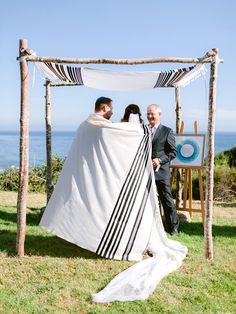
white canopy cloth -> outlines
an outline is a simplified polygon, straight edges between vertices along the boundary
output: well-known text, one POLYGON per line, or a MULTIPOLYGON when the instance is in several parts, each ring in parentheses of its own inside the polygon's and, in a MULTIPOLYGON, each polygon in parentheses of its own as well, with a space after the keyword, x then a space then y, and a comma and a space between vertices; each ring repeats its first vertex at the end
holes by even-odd
POLYGON ((75 67, 49 62, 44 63, 40 62, 35 62, 35 63, 46 79, 50 80, 53 83, 59 83, 63 82, 74 83, 85 86, 102 90, 106 90, 127 91, 148 89, 160 87, 170 87, 185 86, 200 76, 205 73, 206 69, 204 65, 191 66, 187 68, 175 69, 163 72, 159 71, 118 71, 104 70, 85 67, 75 67))
POLYGON ((133 266, 113 279, 111 283, 103 290, 92 297, 98 302, 109 302, 115 300, 123 301, 147 298, 161 278, 179 267, 187 252, 187 248, 178 243, 167 238, 162 225, 155 188, 155 184, 151 162, 150 153, 151 140, 147 128, 142 129, 139 125, 131 123, 114 123, 94 113, 84 122, 80 125, 56 186, 41 220, 40 225, 60 237, 107 258, 122 260, 142 260, 144 252, 148 249, 154 253, 154 257, 143 261, 133 266))

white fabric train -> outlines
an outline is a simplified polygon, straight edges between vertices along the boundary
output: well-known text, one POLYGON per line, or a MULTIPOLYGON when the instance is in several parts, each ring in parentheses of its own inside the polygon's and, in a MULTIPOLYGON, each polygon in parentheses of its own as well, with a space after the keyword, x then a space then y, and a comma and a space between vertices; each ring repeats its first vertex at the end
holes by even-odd
POLYGON ((134 265, 114 278, 106 288, 92 296, 95 302, 109 302, 115 300, 126 301, 146 298, 155 288, 158 282, 166 275, 180 266, 187 252, 187 248, 178 243, 167 238, 161 220, 155 188, 155 184, 150 157, 150 150, 151 142, 147 129, 142 129, 139 125, 130 123, 113 123, 94 113, 84 122, 79 127, 54 191, 41 220, 40 225, 60 237, 66 240, 106 258, 139 261, 143 259, 143 253, 148 249, 154 253, 154 257, 134 265))

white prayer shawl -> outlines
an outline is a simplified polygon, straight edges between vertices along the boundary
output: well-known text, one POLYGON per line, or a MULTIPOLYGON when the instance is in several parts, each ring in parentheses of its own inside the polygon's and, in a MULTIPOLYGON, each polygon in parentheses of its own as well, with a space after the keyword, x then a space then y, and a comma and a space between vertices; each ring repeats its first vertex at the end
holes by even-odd
POLYGON ((52 195, 41 220, 40 225, 60 237, 66 240, 106 258, 141 261, 144 253, 148 248, 153 252, 155 257, 143 261, 133 266, 113 279, 105 289, 93 296, 94 300, 98 302, 109 302, 115 300, 123 301, 147 298, 161 278, 179 267, 188 250, 179 243, 168 239, 164 231, 160 215, 155 189, 155 183, 152 168, 150 154, 151 140, 146 128, 142 129, 138 124, 124 123, 113 123, 99 115, 93 114, 79 127, 54 191, 52 195))

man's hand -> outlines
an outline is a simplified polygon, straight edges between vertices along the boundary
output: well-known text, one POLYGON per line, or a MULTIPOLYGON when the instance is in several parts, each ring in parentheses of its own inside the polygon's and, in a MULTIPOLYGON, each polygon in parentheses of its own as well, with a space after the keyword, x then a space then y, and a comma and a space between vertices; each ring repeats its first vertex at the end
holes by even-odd
POLYGON ((158 158, 154 158, 156 159, 152 159, 152 164, 153 168, 154 168, 158 167, 161 163, 160 164, 160 159, 158 158))

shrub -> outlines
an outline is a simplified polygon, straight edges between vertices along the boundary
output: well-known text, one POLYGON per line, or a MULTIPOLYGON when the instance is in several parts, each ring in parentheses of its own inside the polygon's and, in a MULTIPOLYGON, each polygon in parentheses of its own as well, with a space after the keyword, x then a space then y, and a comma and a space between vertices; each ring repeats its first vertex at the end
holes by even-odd
POLYGON ((3 172, 0 172, 0 190, 11 191, 17 191, 18 189, 19 173, 19 169, 10 167, 6 167, 3 172))
POLYGON ((62 159, 58 156, 54 156, 52 160, 52 164, 53 178, 53 184, 55 185, 61 172, 65 159, 62 159))
POLYGON ((215 167, 214 176, 214 199, 218 201, 234 201, 236 198, 236 167, 222 166, 217 166, 215 167))
MULTIPOLYGON (((219 201, 230 202, 235 200, 236 198, 236 167, 230 167, 227 165, 216 165, 214 169, 214 185, 213 189, 214 199, 215 201, 219 201)), ((193 198, 196 199, 200 199, 199 191, 199 187, 197 175, 193 175, 193 198)), ((206 174, 207 173, 203 172, 203 176, 204 198, 205 196, 205 190, 206 174)))
POLYGON ((236 146, 230 149, 231 150, 224 151, 220 153, 215 156, 215 165, 223 166, 236 167, 236 146))
MULTIPOLYGON (((214 182, 214 200, 221 201, 234 201, 236 198, 236 146, 230 150, 221 153, 216 155, 215 159, 214 182)), ((45 192, 46 174, 46 164, 42 164, 44 165, 34 167, 30 169, 29 176, 29 191, 34 192, 45 192)), ((18 191, 19 169, 10 167, 6 167, 3 172, 0 172, 0 190, 11 191, 18 191)), ((64 160, 57 156, 52 157, 53 179, 53 184, 55 185, 57 181, 63 166, 64 160)), ((193 199, 200 200, 199 189, 197 171, 193 171, 193 179, 192 183, 193 189, 193 199)), ((205 182, 206 176, 203 170, 203 180, 204 194, 205 192, 205 182)), ((173 195, 175 198, 176 192, 176 187, 174 183, 173 188, 173 195)))
MULTIPOLYGON (((232 202, 236 200, 236 167, 230 167, 225 163, 222 165, 216 165, 214 169, 214 200, 217 201, 232 202)), ((197 171, 192 171, 192 187, 193 199, 198 200, 200 199, 199 188, 198 176, 197 171)), ((206 176, 205 171, 202 171, 203 186, 204 194, 205 199, 206 176)), ((176 183, 173 186, 173 196, 176 197, 176 183)))
MULTIPOLYGON (((45 192, 46 186, 45 187, 46 179, 46 164, 42 164, 44 165, 32 167, 29 171, 29 191, 32 192, 45 192)), ((6 167, 3 172, 0 173, 0 190, 9 191, 17 191, 18 189, 19 173, 19 169, 18 168, 6 167)), ((56 183, 63 166, 64 160, 57 156, 52 157, 53 179, 53 184, 55 185, 56 183)))

